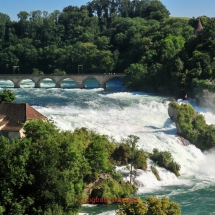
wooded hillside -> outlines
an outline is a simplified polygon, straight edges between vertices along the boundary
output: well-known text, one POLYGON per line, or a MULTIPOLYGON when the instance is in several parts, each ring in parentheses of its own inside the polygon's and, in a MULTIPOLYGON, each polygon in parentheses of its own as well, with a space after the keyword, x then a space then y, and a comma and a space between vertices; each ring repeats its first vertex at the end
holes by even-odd
POLYGON ((215 23, 214 20, 204 16, 198 18, 186 19, 176 18, 170 17, 170 13, 164 5, 158 0, 137 0, 133 1, 125 0, 94 0, 80 7, 72 6, 67 6, 61 12, 56 10, 49 14, 45 11, 36 10, 31 12, 21 11, 17 14, 19 21, 11 21, 7 14, 0 13, 0 74, 25 73, 53 73, 57 71, 65 72, 69 74, 73 73, 78 74, 78 65, 83 65, 83 73, 120 73, 125 72, 127 76, 125 82, 127 87, 134 90, 141 90, 151 92, 168 93, 176 95, 186 92, 194 88, 199 84, 199 80, 213 78, 215 69, 214 36, 215 23), (199 18, 204 29, 194 34, 194 30, 197 26, 199 18), (13 71, 13 66, 19 66, 19 70, 13 71))

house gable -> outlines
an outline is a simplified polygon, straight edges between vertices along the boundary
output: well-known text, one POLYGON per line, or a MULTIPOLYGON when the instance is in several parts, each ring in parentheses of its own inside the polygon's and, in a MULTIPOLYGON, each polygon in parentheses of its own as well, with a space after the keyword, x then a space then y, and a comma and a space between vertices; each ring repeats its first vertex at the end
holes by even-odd
POLYGON ((47 119, 46 117, 37 111, 28 104, 26 103, 19 103, 5 102, 1 102, 0 105, 0 129, 2 132, 2 134, 7 133, 10 139, 17 136, 19 133, 21 138, 22 136, 23 124, 27 121, 31 119, 47 119))

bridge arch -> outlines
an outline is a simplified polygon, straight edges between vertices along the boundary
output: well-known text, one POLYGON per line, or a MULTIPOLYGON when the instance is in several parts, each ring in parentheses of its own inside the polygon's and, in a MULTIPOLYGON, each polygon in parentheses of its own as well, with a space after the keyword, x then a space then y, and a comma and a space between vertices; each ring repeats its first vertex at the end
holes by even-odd
POLYGON ((94 79, 95 80, 100 84, 99 78, 98 80, 95 76, 92 75, 91 75, 87 76, 87 77, 83 79, 82 83, 85 84, 85 82, 89 79, 94 79))
POLYGON ((87 77, 83 79, 82 83, 84 87, 85 87, 87 83, 85 82, 92 80, 90 81, 94 80, 98 83, 97 84, 96 88, 100 86, 102 84, 96 77, 89 75, 91 76, 87 76, 87 77))
POLYGON ((20 78, 17 82, 16 80, 16 87, 20 87, 22 82, 22 81, 27 80, 31 80, 32 81, 34 86, 35 86, 35 80, 33 78, 29 77, 24 77, 20 78))
POLYGON ((78 84, 76 80, 73 79, 75 78, 68 77, 64 77, 60 79, 56 82, 56 87, 57 87, 61 88, 63 83, 65 80, 69 80, 75 82, 76 88, 78 84))
POLYGON ((111 89, 115 90, 113 89, 117 89, 121 90, 125 89, 125 86, 123 84, 123 79, 120 77, 113 77, 109 78, 105 83, 105 86, 106 88, 111 90, 111 89))
MULTIPOLYGON (((45 79, 49 79, 54 85, 54 87, 61 87, 61 84, 64 79, 69 79, 73 80, 76 85, 77 88, 82 88, 86 87, 84 85, 88 80, 92 80, 96 81, 96 87, 103 88, 105 88, 105 83, 109 82, 108 81, 117 77, 121 79, 122 78, 124 78, 124 74, 119 73, 117 74, 108 74, 110 75, 102 74, 85 74, 79 75, 75 74, 61 75, 57 75, 49 74, 43 75, 23 74, 14 74, 6 75, 0 74, 0 80, 5 79, 10 81, 13 83, 14 87, 20 87, 20 83, 21 83, 23 79, 29 79, 36 85, 34 86, 39 88, 41 84, 45 79)), ((3 86, 6 87, 8 86, 3 86)), ((46 86, 49 87, 51 86, 46 86)))
POLYGON ((42 87, 41 86, 41 83, 46 79, 52 80, 55 86, 56 86, 57 83, 56 82, 54 78, 55 77, 45 77, 47 76, 39 78, 37 82, 35 83, 35 87, 38 88, 42 87))
POLYGON ((111 80, 114 79, 119 79, 123 80, 124 77, 116 76, 108 76, 105 81, 105 83, 106 83, 111 80))
POLYGON ((15 83, 12 79, 8 78, 3 78, 5 79, 0 79, 0 87, 4 88, 2 87, 11 88, 13 87, 14 88, 15 87, 15 83), (8 82, 9 83, 4 83, 4 82, 8 82))

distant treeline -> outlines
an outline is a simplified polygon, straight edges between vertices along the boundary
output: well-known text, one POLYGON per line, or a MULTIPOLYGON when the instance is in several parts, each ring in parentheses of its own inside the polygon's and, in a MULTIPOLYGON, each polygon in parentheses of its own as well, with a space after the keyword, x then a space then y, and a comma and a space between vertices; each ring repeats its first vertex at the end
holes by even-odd
POLYGON ((45 11, 36 10, 30 12, 22 11, 17 14, 19 21, 11 21, 8 15, 0 13, 0 74, 25 73, 31 73, 34 71, 46 73, 52 73, 57 70, 69 74, 74 73, 78 73, 78 65, 83 65, 83 73, 121 73, 125 71, 126 75, 125 83, 128 88, 135 90, 140 90, 154 92, 175 94, 176 95, 190 91, 198 85, 200 79, 207 79, 214 76, 215 67, 214 34, 215 24, 214 20, 204 16, 200 18, 204 29, 195 36, 194 31, 198 19, 173 18, 169 16, 170 12, 166 8, 159 0, 94 0, 80 7, 72 6, 65 7, 62 12, 56 10, 50 14, 45 11), (19 69, 13 70, 13 66, 19 66, 19 69))

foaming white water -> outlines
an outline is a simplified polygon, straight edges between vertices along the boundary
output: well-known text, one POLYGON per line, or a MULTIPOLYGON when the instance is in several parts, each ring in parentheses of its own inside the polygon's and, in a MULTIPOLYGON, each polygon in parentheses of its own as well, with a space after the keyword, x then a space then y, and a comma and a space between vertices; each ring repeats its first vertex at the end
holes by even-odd
POLYGON ((104 212, 97 214, 100 215, 116 215, 115 211, 111 210, 113 211, 104 212))
POLYGON ((204 160, 198 161, 198 169, 196 171, 196 177, 202 180, 206 181, 215 182, 215 172, 214 165, 215 155, 215 151, 213 150, 209 150, 211 151, 205 152, 204 160))
MULTIPOLYGON (((83 108, 72 105, 57 107, 35 107, 43 114, 53 119, 60 128, 64 130, 70 130, 72 131, 76 128, 85 127, 96 130, 100 133, 112 136, 119 141, 123 138, 127 137, 130 134, 136 135, 140 137, 138 144, 139 148, 142 148, 151 153, 154 147, 162 151, 170 151, 175 159, 181 166, 181 174, 184 175, 190 174, 191 175, 195 172, 198 167, 198 161, 204 160, 204 154, 193 145, 183 146, 176 135, 176 129, 174 123, 169 119, 167 111, 168 106, 167 102, 162 103, 162 99, 158 97, 143 94, 135 95, 131 93, 113 93, 115 94, 102 95, 98 95, 99 99, 87 101, 89 108, 83 108), (122 106, 118 105, 114 106, 100 107, 103 100, 108 98, 114 99, 116 102, 124 102, 122 106)), ((170 179, 170 184, 172 183, 170 179)))
MULTIPOLYGON (((103 95, 98 94, 97 98, 86 101, 87 108, 83 108, 72 103, 65 106, 36 107, 40 112, 54 120, 60 129, 73 131, 77 128, 84 127, 95 130, 102 134, 106 134, 112 136, 119 141, 131 134, 141 137, 138 143, 139 148, 142 148, 149 152, 156 148, 161 151, 170 151, 173 157, 181 166, 181 175, 194 175, 198 169, 199 162, 205 159, 205 155, 193 145, 183 146, 176 135, 176 129, 174 123, 169 119, 167 110, 168 106, 168 102, 162 102, 162 98, 151 95, 141 94, 135 94, 124 92, 126 93, 101 94, 103 95), (110 99, 110 103, 114 101, 114 106, 102 106, 102 104, 106 99, 110 99)), ((161 183, 157 182, 157 186, 169 185, 176 184, 176 178, 171 176, 159 169, 160 173, 164 175, 161 183)), ((147 176, 145 181, 144 177, 139 179, 144 181, 145 187, 150 186, 151 181, 148 179, 152 176, 146 172, 142 174, 147 176)), ((80 94, 88 93, 89 98, 91 96, 89 91, 87 93, 84 89, 80 94)), ((177 183, 185 183, 181 179, 177 183)), ((96 92, 94 89, 91 93, 96 92)), ((151 184, 153 188, 155 184, 151 184)))
MULTIPOLYGON (((148 160, 148 163, 147 168, 145 171, 137 168, 135 176, 132 176, 132 182, 138 186, 138 193, 149 193, 156 189, 160 189, 161 187, 173 185, 179 185, 183 184, 186 185, 190 185, 190 181, 182 179, 177 178, 174 173, 171 172, 163 168, 156 166, 159 175, 161 180, 159 182, 151 169, 151 166, 154 166, 154 162, 152 160, 148 160)), ((117 171, 121 172, 123 175, 123 179, 126 181, 130 181, 130 176, 129 172, 124 165, 121 167, 117 167, 116 170, 117 171)))
MULTIPOLYGON (((140 189, 157 189, 164 186, 180 184, 191 184, 195 175, 195 179, 205 180, 204 177, 207 176, 207 180, 213 182, 211 175, 211 170, 202 172, 203 167, 199 168, 201 163, 207 164, 207 156, 193 145, 183 146, 176 134, 175 124, 169 118, 167 109, 168 107, 168 99, 144 93, 132 93, 128 92, 106 93, 101 89, 88 90, 72 89, 33 89, 29 90, 23 89, 19 89, 14 91, 18 93, 17 98, 22 101, 26 101, 22 94, 19 94, 20 90, 24 92, 24 96, 30 97, 30 101, 34 101, 34 107, 43 114, 54 120, 60 129, 73 131, 77 128, 86 127, 97 131, 102 134, 106 134, 113 137, 119 141, 131 134, 141 137, 138 143, 139 148, 142 148, 149 152, 156 148, 161 151, 170 151, 173 157, 181 166, 181 177, 176 178, 174 174, 162 168, 157 168, 162 179, 159 183, 149 170, 145 171, 138 170, 139 175, 137 179, 143 186, 140 185, 140 189), (41 101, 45 103, 44 105, 40 103, 41 101)), ((209 112, 205 111, 205 117, 210 119, 215 116, 209 112)))

